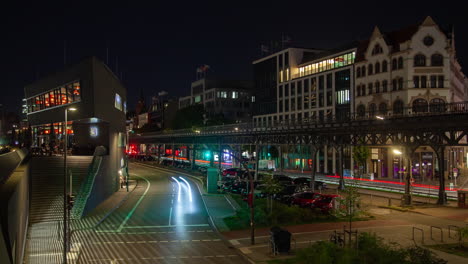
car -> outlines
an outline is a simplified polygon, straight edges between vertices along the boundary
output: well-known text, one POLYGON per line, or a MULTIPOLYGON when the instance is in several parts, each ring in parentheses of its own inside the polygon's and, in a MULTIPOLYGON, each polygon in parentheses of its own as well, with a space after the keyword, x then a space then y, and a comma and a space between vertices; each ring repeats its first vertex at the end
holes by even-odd
POLYGON ((297 205, 300 207, 311 207, 312 204, 323 195, 319 194, 321 193, 307 192, 303 192, 301 193, 297 193, 292 196, 291 201, 291 205, 297 205))
POLYGON ((247 183, 243 181, 237 181, 233 182, 228 190, 230 192, 236 194, 241 194, 243 189, 246 189, 247 183))
POLYGON ((317 209, 323 212, 324 213, 329 213, 337 207, 336 200, 336 199, 341 197, 340 195, 332 194, 328 195, 323 195, 318 199, 317 199, 309 206, 313 209, 317 209))
MULTIPOLYGON (((293 179, 293 183, 296 185, 301 185, 309 187, 310 186, 311 178, 307 177, 301 177, 293 179)), ((315 184, 315 189, 320 190, 325 189, 327 188, 327 184, 321 181, 317 181, 316 179, 315 184)))
POLYGON ((275 179, 282 185, 294 185, 293 179, 291 177, 284 175, 273 175, 273 179, 275 179))
POLYGON ((278 193, 274 195, 274 197, 275 199, 287 204, 290 204, 291 199, 292 195, 296 193, 297 191, 297 186, 295 185, 285 185, 287 186, 283 186, 282 190, 278 193))
POLYGON ((243 175, 244 171, 242 169, 238 168, 228 168, 230 169, 226 169, 222 171, 222 175, 225 176, 229 176, 234 177, 243 175))

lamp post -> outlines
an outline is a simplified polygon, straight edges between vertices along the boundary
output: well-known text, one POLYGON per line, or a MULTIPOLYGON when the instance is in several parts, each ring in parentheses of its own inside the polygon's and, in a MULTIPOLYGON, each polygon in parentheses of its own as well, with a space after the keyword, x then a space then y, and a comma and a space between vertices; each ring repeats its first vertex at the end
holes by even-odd
POLYGON ((67 205, 68 200, 67 191, 67 183, 68 179, 67 174, 67 148, 68 143, 67 134, 67 130, 68 116, 67 118, 68 111, 76 111, 76 108, 65 108, 65 112, 64 133, 64 177, 63 194, 64 198, 63 211, 63 264, 67 264, 68 239, 68 235, 67 228, 68 230, 67 221, 67 212, 68 214, 67 205))
POLYGON ((399 155, 399 169, 398 174, 399 172, 399 178, 401 184, 402 181, 402 174, 403 172, 401 167, 402 165, 402 152, 400 150, 394 149, 393 152, 394 154, 399 155))

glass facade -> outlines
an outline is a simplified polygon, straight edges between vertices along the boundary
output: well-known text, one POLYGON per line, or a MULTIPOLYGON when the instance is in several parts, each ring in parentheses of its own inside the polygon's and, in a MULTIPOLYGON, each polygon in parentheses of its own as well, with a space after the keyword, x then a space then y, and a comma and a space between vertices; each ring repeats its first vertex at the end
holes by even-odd
POLYGON ((77 102, 81 100, 81 88, 80 81, 74 81, 46 92, 27 99, 28 113, 32 113, 38 111, 58 106, 65 105, 72 103, 77 102))
POLYGON ((304 76, 321 72, 337 68, 342 67, 353 64, 355 60, 355 52, 350 52, 352 53, 347 53, 336 57, 334 58, 327 59, 301 67, 299 69, 299 77, 303 77, 304 76))

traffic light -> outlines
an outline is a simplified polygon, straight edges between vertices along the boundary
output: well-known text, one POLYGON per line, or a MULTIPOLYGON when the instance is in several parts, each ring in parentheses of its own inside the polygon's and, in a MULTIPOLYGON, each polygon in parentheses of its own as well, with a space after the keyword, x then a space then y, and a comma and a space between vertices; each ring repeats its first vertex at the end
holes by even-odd
POLYGON ((211 156, 211 154, 209 150, 205 151, 204 152, 204 158, 207 160, 209 160, 211 156))
POLYGON ((74 200, 75 197, 71 195, 67 195, 67 208, 68 210, 72 210, 73 206, 75 201, 74 200))

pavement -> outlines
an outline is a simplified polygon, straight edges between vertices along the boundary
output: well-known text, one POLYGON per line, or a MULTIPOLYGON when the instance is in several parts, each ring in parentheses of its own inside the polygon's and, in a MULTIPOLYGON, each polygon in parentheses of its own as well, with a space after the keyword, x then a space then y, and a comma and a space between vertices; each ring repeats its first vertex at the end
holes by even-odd
MULTIPOLYGON (((365 221, 352 222, 353 230, 360 232, 374 232, 384 238, 386 242, 396 242, 403 246, 411 246, 416 244, 421 246, 444 243, 453 243, 457 241, 454 237, 456 231, 451 230, 449 238, 449 225, 462 227, 468 224, 468 209, 463 209, 452 206, 435 206, 429 198, 415 198, 416 205, 409 208, 400 208, 401 194, 384 193, 377 191, 366 190, 361 196, 363 206, 376 219, 365 221), (442 228, 442 237, 440 231, 436 228, 442 228), (390 199, 391 207, 388 207, 390 199), (413 240, 413 230, 415 236, 413 240)), ((265 263, 271 260, 291 257, 297 249, 304 248, 319 240, 329 240, 330 234, 336 230, 342 232, 344 227, 348 226, 348 222, 319 223, 282 227, 292 233, 292 252, 288 255, 272 255, 270 247, 270 228, 259 228, 255 230, 255 244, 251 245, 250 230, 228 230, 222 219, 234 214, 239 205, 227 195, 207 194, 204 189, 200 188, 208 212, 221 235, 223 240, 228 242, 232 247, 237 249, 250 263, 265 263)), ((466 263, 466 258, 433 250, 440 257, 449 261, 448 263, 466 263)), ((324 192, 334 193, 335 189, 329 189, 324 192)), ((192 176, 197 183, 197 176, 192 176)))

